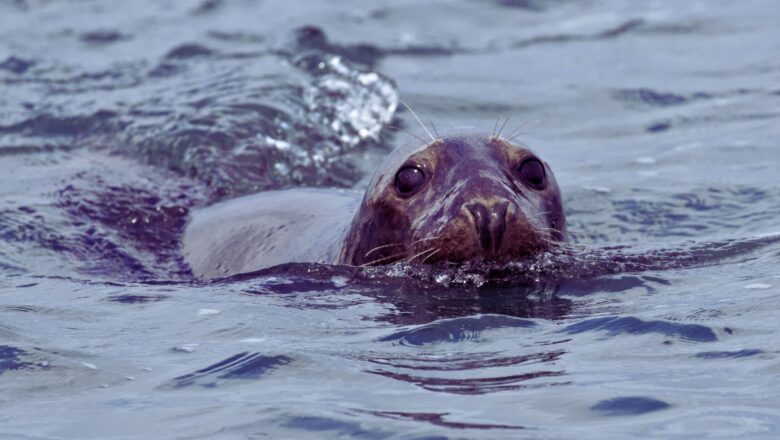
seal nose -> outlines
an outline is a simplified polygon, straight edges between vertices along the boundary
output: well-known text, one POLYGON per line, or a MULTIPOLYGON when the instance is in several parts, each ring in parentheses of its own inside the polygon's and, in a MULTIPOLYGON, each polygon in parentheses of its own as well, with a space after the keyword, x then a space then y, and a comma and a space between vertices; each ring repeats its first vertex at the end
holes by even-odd
POLYGON ((506 215, 509 202, 505 200, 501 200, 487 206, 481 203, 477 203, 471 204, 466 207, 471 214, 475 224, 482 248, 486 253, 496 252, 500 249, 506 225, 506 215))

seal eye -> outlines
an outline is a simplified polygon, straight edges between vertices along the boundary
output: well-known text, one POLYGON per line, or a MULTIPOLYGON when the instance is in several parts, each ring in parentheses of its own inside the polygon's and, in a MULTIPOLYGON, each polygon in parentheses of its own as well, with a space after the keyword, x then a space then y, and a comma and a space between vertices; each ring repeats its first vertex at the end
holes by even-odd
POLYGON ((418 190, 425 181, 425 175, 421 169, 415 166, 408 166, 400 169, 396 175, 395 182, 396 189, 400 195, 406 197, 410 196, 418 190))
POLYGON ((537 159, 529 159, 521 164, 518 170, 520 177, 531 187, 538 190, 543 189, 546 183, 546 176, 543 164, 537 159))

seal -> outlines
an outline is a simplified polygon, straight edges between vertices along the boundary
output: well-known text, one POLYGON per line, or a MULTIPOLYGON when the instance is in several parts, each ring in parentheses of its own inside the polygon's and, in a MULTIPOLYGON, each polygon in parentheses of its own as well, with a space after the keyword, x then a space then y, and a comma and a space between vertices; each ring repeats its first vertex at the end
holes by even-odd
POLYGON ((318 189, 300 189, 266 192, 234 199, 194 212, 185 230, 182 245, 183 255, 195 275, 202 278, 219 278, 254 271, 289 262, 310 262, 359 266, 389 264, 401 261, 413 263, 460 262, 478 259, 502 261, 537 254, 566 239, 566 223, 560 191, 550 166, 529 149, 494 136, 469 135, 442 138, 425 145, 411 144, 393 151, 372 177, 363 196, 353 191, 318 189))

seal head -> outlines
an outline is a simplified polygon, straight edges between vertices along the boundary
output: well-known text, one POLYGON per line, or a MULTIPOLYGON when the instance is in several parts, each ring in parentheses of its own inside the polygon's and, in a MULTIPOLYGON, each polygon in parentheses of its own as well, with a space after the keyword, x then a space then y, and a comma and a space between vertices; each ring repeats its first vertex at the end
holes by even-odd
POLYGON ((348 230, 340 259, 342 263, 357 265, 387 264, 398 261, 425 263, 448 261, 460 262, 477 259, 504 260, 536 254, 565 239, 566 225, 559 188, 550 167, 530 150, 493 136, 465 136, 440 139, 427 145, 402 147, 391 154, 372 178, 362 202, 348 230))

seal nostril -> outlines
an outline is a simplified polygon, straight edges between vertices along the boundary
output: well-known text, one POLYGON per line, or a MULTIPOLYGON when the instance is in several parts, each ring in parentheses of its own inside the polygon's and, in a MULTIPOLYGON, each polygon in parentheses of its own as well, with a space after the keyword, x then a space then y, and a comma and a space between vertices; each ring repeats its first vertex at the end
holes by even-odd
POLYGON ((489 208, 479 203, 471 204, 466 207, 471 214, 479 237, 480 245, 486 253, 496 253, 500 250, 506 227, 506 219, 509 201, 500 201, 490 206, 489 208))
POLYGON ((490 227, 494 249, 493 249, 496 253, 500 249, 506 226, 506 217, 508 209, 508 201, 504 201, 495 204, 492 208, 490 227))
POLYGON ((486 252, 490 250, 492 237, 490 231, 490 221, 491 219, 485 207, 481 204, 473 204, 466 207, 472 215, 477 232, 479 236, 481 246, 486 252))

